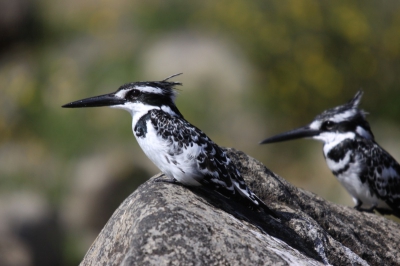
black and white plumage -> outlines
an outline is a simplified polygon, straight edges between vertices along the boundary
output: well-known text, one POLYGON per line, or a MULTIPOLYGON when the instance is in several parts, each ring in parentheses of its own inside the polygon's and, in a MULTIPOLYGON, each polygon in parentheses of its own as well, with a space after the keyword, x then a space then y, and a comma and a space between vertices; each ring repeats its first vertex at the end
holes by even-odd
POLYGON ((275 217, 274 213, 248 188, 240 173, 225 152, 199 129, 187 122, 177 108, 174 102, 176 94, 175 86, 182 84, 180 83, 167 81, 175 75, 162 81, 140 82, 129 83, 122 86, 114 93, 93 97, 73 102, 62 106, 69 108, 107 106, 126 110, 131 114, 133 119, 132 126, 133 132, 140 146, 149 159, 173 182, 178 182, 187 186, 205 186, 212 189, 229 198, 238 197, 243 198, 254 206, 262 208, 267 213, 275 217))
POLYGON ((366 119, 365 120, 366 113, 358 108, 363 92, 359 91, 348 103, 326 110, 316 117, 309 125, 280 134, 263 140, 261 144, 277 142, 306 137, 315 139, 323 142, 323 153, 328 166, 332 172, 353 198, 356 205, 355 208, 360 210, 369 211, 377 210, 383 214, 392 214, 400 217, 400 165, 393 157, 375 142, 374 136, 366 119))

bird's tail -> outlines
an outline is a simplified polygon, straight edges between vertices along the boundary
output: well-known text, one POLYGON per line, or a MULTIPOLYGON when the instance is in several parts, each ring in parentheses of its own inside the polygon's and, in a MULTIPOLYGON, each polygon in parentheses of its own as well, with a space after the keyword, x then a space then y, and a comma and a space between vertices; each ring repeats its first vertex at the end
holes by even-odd
MULTIPOLYGON (((267 214, 274 218, 279 220, 278 216, 275 211, 271 210, 264 202, 253 193, 253 195, 252 195, 257 203, 257 207, 260 209, 261 209, 267 214)), ((253 202, 255 205, 254 201, 253 202)))
POLYGON ((271 210, 262 200, 247 187, 244 189, 239 188, 241 187, 235 187, 237 188, 236 191, 243 197, 249 200, 257 209, 261 209, 267 214, 273 217, 274 218, 279 220, 277 215, 275 211, 271 210))

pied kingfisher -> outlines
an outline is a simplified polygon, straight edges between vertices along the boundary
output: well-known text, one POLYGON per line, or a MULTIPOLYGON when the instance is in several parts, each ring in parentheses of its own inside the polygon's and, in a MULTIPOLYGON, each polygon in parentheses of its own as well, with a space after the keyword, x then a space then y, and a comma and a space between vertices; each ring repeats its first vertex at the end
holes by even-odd
POLYGON ((224 151, 200 130, 186 121, 174 103, 176 94, 175 86, 182 83, 167 81, 178 74, 161 81, 135 82, 123 85, 115 92, 72 102, 62 106, 68 108, 91 107, 107 106, 126 110, 133 116, 132 127, 134 135, 140 146, 147 156, 169 179, 162 179, 156 180, 173 183, 178 182, 187 186, 203 186, 208 187, 229 198, 234 197, 243 198, 254 207, 263 209, 269 215, 276 217, 275 213, 266 206, 247 186, 239 171, 224 151))
POLYGON ((263 140, 261 144, 277 142, 300 138, 312 138, 323 142, 323 153, 328 166, 332 172, 353 198, 357 210, 372 212, 375 209, 383 214, 392 214, 400 217, 400 166, 395 159, 375 142, 373 134, 368 123, 365 118, 366 113, 358 108, 363 92, 359 91, 348 103, 326 110, 316 117, 309 125, 292 130, 263 140))

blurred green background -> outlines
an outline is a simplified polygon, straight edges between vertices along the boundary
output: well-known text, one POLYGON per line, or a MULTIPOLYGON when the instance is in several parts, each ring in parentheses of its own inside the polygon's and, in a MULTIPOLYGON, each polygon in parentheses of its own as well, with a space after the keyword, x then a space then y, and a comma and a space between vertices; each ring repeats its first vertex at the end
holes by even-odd
POLYGON ((132 135, 130 115, 126 112, 107 108, 77 109, 62 109, 60 105, 82 98, 115 91, 122 84, 133 81, 160 80, 176 73, 185 73, 173 80, 183 82, 177 104, 185 118, 208 134, 218 144, 239 149, 261 161, 272 170, 294 184, 336 203, 353 206, 351 199, 329 171, 322 156, 321 144, 308 139, 259 147, 258 142, 266 137, 308 123, 323 110, 346 102, 360 89, 366 91, 360 107, 370 113, 368 118, 378 142, 396 158, 400 160, 400 2, 395 0, 379 1, 235 0, 203 1, 51 0, 0 0, 0 265, 77 265, 114 210, 136 187, 158 171, 144 155, 132 135))

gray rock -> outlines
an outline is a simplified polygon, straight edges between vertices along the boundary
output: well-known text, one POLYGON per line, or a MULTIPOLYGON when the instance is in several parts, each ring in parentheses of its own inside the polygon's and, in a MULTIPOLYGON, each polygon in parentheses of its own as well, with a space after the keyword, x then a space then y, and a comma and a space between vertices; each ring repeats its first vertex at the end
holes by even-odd
POLYGON ((251 189, 273 209, 277 212, 280 222, 261 212, 251 209, 244 203, 227 199, 212 191, 189 188, 173 184, 154 182, 154 177, 142 185, 124 201, 112 216, 91 247, 80 265, 322 265, 326 264, 339 265, 400 265, 400 225, 380 215, 358 212, 352 208, 333 204, 311 193, 297 188, 271 172, 261 163, 239 151, 228 149, 228 153, 243 175, 251 189))

